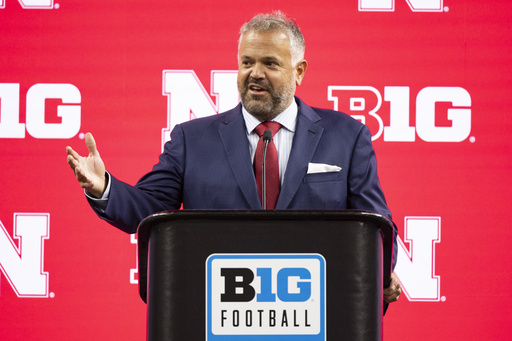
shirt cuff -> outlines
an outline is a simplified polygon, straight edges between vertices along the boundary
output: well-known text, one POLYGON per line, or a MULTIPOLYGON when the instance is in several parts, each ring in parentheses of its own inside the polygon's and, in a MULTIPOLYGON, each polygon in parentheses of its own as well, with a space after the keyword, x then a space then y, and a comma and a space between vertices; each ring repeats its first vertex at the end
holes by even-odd
POLYGON ((85 194, 88 199, 94 201, 96 205, 105 206, 102 208, 106 208, 106 204, 107 205, 110 192, 111 185, 110 176, 110 175, 106 170, 105 175, 105 180, 107 184, 106 188, 101 198, 97 198, 85 190, 84 191, 85 194))

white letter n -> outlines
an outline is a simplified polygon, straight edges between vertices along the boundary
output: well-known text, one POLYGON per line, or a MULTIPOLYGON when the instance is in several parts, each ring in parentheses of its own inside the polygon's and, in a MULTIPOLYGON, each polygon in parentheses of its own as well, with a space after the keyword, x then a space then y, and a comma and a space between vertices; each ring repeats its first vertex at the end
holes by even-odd
POLYGON ((49 213, 14 213, 14 230, 13 239, 20 240, 17 248, 13 241, 0 221, 0 268, 18 297, 48 297, 48 273, 43 271, 44 265, 44 240, 49 238, 49 213))
MULTIPOLYGON (((395 11, 395 0, 359 0, 359 11, 391 12, 395 11)), ((443 9, 443 0, 406 0, 406 2, 409 6, 413 12, 441 12, 443 9)))
POLYGON ((164 145, 170 138, 169 133, 176 125, 190 120, 196 118, 210 116, 233 108, 238 104, 237 77, 237 71, 227 70, 211 70, 211 95, 217 98, 215 105, 196 74, 193 70, 163 70, 163 95, 168 96, 167 117, 167 127, 162 129, 162 151, 164 145))
POLYGON ((405 217, 405 236, 404 240, 410 245, 410 251, 408 251, 403 242, 399 239, 398 257, 395 271, 402 284, 404 292, 410 301, 440 301, 440 277, 435 275, 435 243, 440 243, 441 217, 405 217))

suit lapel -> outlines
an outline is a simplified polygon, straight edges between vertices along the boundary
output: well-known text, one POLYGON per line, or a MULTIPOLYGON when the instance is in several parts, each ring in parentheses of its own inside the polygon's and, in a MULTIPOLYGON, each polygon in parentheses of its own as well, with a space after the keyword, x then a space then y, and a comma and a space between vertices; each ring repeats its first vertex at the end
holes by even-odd
POLYGON ((226 117, 222 122, 219 128, 219 133, 222 140, 229 164, 240 188, 245 197, 248 204, 251 209, 262 209, 257 191, 252 164, 250 157, 248 141, 246 134, 245 122, 241 113, 241 104, 226 113, 226 117))
POLYGON ((321 119, 312 109, 297 98, 299 106, 296 129, 291 151, 283 183, 278 201, 276 205, 276 209, 287 209, 307 172, 308 164, 311 160, 317 147, 323 132, 323 128, 315 123, 321 119))

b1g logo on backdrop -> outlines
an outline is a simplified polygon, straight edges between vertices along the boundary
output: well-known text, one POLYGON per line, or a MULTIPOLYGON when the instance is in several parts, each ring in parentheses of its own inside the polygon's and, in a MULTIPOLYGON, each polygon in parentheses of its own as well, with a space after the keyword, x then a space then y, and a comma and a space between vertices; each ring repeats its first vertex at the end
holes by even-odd
POLYGON ((207 341, 231 340, 279 340, 286 336, 306 341, 326 340, 325 260, 320 254, 213 254, 206 261, 206 332, 207 341))
POLYGON ((417 134, 423 141, 432 142, 462 142, 469 137, 471 130, 471 97, 468 91, 461 87, 426 87, 420 90, 416 96, 415 126, 411 125, 410 112, 410 88, 405 86, 385 86, 384 91, 384 100, 389 103, 389 125, 385 126, 382 118, 385 114, 381 108, 383 101, 381 93, 375 88, 370 86, 341 86, 329 85, 328 90, 328 99, 334 103, 334 110, 345 112, 368 126, 372 133, 372 140, 376 140, 382 135, 385 142, 414 142, 417 134))
POLYGON ((78 88, 74 84, 46 83, 41 83, 35 84, 29 88, 26 94, 26 108, 25 123, 20 122, 20 83, 0 83, 0 138, 25 138, 25 131, 34 138, 49 139, 68 139, 74 137, 79 131, 81 124, 81 94, 78 88), (50 115, 51 110, 49 109, 48 100, 56 100, 56 114, 50 115), (54 122, 46 122, 55 115, 54 122))

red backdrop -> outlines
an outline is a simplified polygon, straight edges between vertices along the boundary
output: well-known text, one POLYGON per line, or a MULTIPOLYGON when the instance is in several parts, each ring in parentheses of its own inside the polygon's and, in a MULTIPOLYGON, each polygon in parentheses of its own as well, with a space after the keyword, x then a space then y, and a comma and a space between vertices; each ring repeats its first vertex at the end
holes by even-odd
POLYGON ((5 340, 140 340, 145 338, 145 305, 137 295, 136 246, 127 235, 99 220, 89 207, 65 160, 66 144, 85 154, 83 133, 92 131, 109 172, 132 184, 155 164, 162 145, 162 132, 180 121, 211 114, 233 105, 237 99, 231 70, 236 70, 237 33, 242 23, 257 13, 280 9, 297 19, 306 39, 309 69, 298 94, 308 105, 335 108, 363 119, 372 130, 382 185, 400 232, 399 262, 396 270, 406 293, 392 306, 384 321, 384 337, 389 340, 504 340, 512 333, 511 254, 508 248, 512 235, 508 222, 511 191, 512 145, 510 141, 512 92, 512 2, 439 0, 261 1, 254 3, 226 1, 152 1, 2 0, 0 4, 0 174, 2 181, 0 196, 0 339, 5 340))

